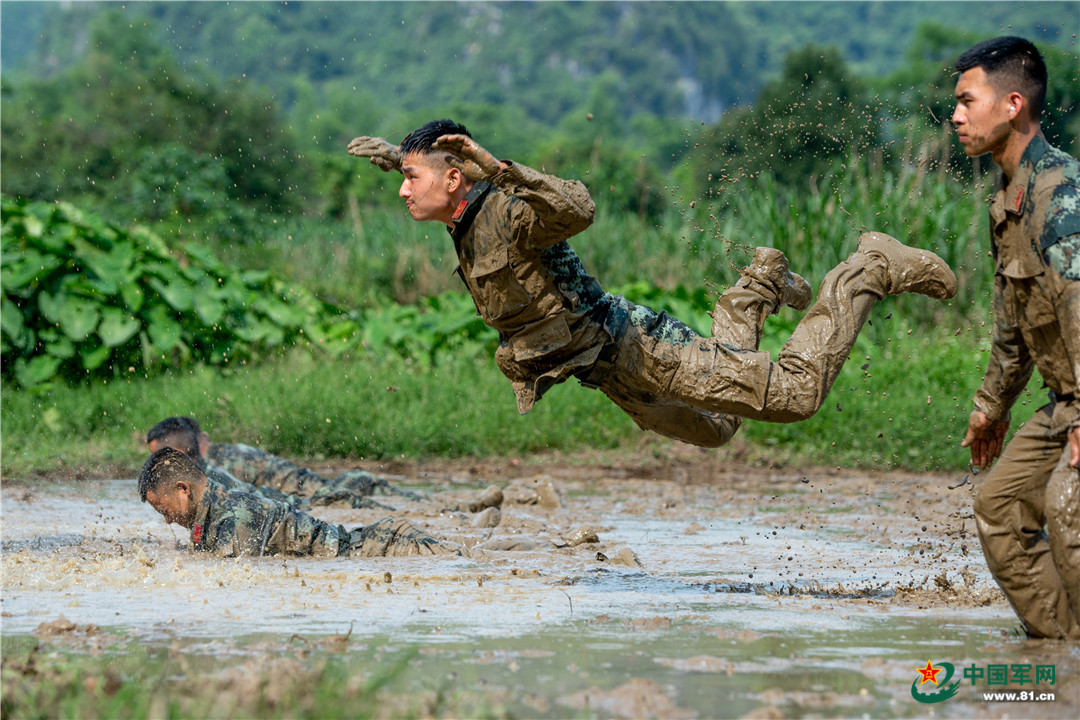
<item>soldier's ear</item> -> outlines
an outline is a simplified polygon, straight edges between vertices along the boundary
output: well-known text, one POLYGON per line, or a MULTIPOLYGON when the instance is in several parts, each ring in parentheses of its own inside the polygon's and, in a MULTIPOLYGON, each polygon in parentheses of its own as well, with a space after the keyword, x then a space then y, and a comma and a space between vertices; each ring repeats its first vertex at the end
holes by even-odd
POLYGON ((175 482, 175 489, 177 493, 182 495, 184 494, 191 495, 191 487, 189 483, 183 480, 180 480, 175 482))

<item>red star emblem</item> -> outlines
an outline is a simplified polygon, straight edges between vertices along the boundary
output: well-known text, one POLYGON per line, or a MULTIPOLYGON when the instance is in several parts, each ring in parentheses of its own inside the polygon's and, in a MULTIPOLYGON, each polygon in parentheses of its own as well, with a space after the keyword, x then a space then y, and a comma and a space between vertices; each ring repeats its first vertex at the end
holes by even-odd
POLYGON ((940 668, 934 669, 929 659, 925 668, 917 669, 917 671, 922 677, 921 685, 927 682, 932 682, 936 685, 938 684, 936 677, 944 669, 940 668))

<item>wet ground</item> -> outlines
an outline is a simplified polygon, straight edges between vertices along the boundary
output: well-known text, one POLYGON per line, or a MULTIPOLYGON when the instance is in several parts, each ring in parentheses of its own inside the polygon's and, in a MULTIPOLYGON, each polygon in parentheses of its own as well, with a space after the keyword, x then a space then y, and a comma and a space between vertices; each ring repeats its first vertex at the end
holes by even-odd
MULTIPOLYGON (((1063 643, 1028 641, 985 568, 971 516, 971 484, 950 490, 961 478, 825 471, 763 471, 704 463, 665 468, 597 466, 400 466, 395 484, 426 493, 426 502, 379 498, 434 534, 471 546, 498 541, 531 549, 473 551, 470 557, 221 560, 192 555, 182 547, 188 536, 138 500, 133 480, 2 484, 2 625, 5 641, 28 635, 47 643, 74 642, 86 629, 213 663, 225 674, 247 663, 301 662, 306 652, 331 645, 359 675, 379 664, 402 662, 405 669, 385 690, 379 713, 389 716, 432 713, 432 697, 468 697, 494 715, 562 717, 1076 717, 1080 711, 1080 649, 1063 643), (951 683, 919 683, 927 662, 954 667, 955 695, 938 699, 951 683), (467 505, 492 483, 504 491, 499 511, 469 512, 467 505), (986 701, 983 692, 1054 693, 1054 701, 986 701), (1023 679, 1038 666, 1054 668, 1054 682, 1023 679)), ((352 527, 385 516, 385 511, 322 508, 315 515, 352 527)))

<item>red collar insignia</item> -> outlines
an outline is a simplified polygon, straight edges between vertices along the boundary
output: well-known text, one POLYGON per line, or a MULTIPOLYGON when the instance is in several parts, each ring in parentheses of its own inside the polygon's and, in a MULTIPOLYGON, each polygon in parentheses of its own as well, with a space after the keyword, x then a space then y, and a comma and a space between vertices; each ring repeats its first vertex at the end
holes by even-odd
POLYGON ((1025 188, 1021 186, 1016 188, 1011 204, 1014 212, 1019 213, 1022 211, 1025 192, 1025 188))
POLYGON ((459 220, 462 215, 468 204, 467 200, 462 200, 459 204, 452 217, 453 220, 459 220))
POLYGON ((193 543, 197 544, 201 542, 202 528, 202 524, 197 524, 193 526, 192 537, 193 543))

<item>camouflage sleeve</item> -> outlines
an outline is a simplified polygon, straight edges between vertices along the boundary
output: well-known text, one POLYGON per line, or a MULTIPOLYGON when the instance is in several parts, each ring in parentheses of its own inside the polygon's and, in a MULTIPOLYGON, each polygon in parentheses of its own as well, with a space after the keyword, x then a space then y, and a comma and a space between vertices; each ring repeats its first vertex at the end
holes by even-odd
MULTIPOLYGON (((1056 312, 1067 357, 1068 365, 1071 369, 1074 385, 1073 396, 1080 396, 1080 233, 1061 240, 1046 250, 1052 272, 1057 272, 1061 277, 1061 292, 1055 305, 1056 312)), ((1069 423, 1069 427, 1080 427, 1080 398, 1075 398, 1070 402, 1072 419, 1069 423)))
POLYGON ((1014 317, 1004 301, 1004 280, 999 276, 995 276, 993 305, 994 309, 993 337, 989 360, 982 384, 974 399, 974 406, 993 421, 1008 419, 1010 409, 1026 386, 1034 368, 1033 360, 1014 317))
POLYGON ((568 181, 538 171, 523 165, 511 163, 509 167, 491 178, 490 182, 508 195, 524 200, 525 206, 515 206, 515 215, 512 221, 516 231, 522 232, 533 249, 540 250, 563 241, 583 231, 592 224, 595 213, 595 205, 586 187, 579 181, 568 181))
POLYGON ((208 462, 205 467, 205 471, 208 477, 212 478, 228 491, 235 491, 252 493, 277 502, 283 502, 294 508, 302 508, 306 505, 302 499, 295 496, 287 495, 272 487, 268 486, 259 487, 238 479, 230 473, 208 462))
POLYGON ((306 513, 290 510, 281 515, 268 539, 264 554, 277 555, 327 557, 335 557, 348 548, 347 533, 341 526, 329 524, 306 513), (345 543, 341 543, 343 538, 347 539, 345 543))
POLYGON ((221 557, 259 556, 263 554, 270 531, 273 527, 277 508, 287 507, 250 493, 233 491, 221 493, 214 501, 214 521, 210 527, 204 529, 200 549, 221 557))
POLYGON ((218 444, 214 443, 208 452, 208 459, 217 466, 226 470, 238 478, 258 487, 269 487, 286 494, 309 498, 317 489, 327 484, 327 480, 305 468, 254 447, 242 444, 218 444))

